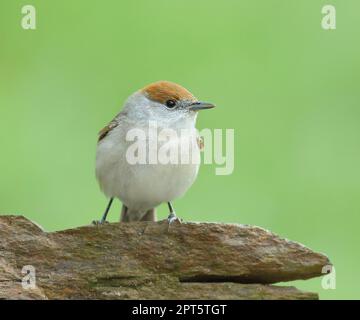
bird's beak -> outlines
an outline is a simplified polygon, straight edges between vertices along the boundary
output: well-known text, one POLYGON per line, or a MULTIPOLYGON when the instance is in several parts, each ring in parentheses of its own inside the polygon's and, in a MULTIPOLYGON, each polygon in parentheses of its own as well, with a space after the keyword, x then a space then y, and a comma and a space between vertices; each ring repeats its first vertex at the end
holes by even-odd
POLYGON ((196 111, 208 109, 214 108, 216 106, 210 103, 204 102, 198 102, 198 101, 193 103, 189 106, 189 110, 196 111))

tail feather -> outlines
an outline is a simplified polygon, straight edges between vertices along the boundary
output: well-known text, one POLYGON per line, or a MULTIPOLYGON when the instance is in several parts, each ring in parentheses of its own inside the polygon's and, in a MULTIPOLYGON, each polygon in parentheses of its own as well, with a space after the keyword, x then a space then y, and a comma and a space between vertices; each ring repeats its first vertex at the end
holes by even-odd
POLYGON ((156 221, 156 209, 154 208, 149 210, 144 214, 140 212, 132 210, 131 210, 124 205, 122 207, 121 213, 120 222, 142 221, 156 221))
POLYGON ((149 210, 148 210, 144 216, 142 217, 141 221, 155 221, 157 220, 156 213, 156 209, 154 208, 149 210))

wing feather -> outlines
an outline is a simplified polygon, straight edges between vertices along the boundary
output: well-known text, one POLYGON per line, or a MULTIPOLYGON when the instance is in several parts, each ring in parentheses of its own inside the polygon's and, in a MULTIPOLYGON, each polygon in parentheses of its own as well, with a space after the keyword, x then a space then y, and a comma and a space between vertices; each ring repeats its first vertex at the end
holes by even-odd
POLYGON ((119 122, 118 122, 117 118, 115 118, 106 126, 102 129, 100 131, 98 135, 98 142, 102 141, 114 128, 118 126, 119 122))
POLYGON ((201 152, 202 151, 204 150, 204 138, 201 136, 197 136, 197 144, 201 152))

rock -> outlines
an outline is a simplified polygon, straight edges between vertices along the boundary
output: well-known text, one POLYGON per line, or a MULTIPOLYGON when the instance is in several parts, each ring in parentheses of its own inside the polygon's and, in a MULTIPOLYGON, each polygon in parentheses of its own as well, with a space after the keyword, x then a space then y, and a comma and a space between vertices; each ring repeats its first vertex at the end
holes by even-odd
POLYGON ((244 225, 208 223, 175 223, 170 226, 165 221, 155 222, 116 223, 95 226, 88 226, 51 233, 45 232, 38 226, 21 216, 0 216, 0 299, 252 299, 316 299, 318 294, 302 292, 292 287, 283 287, 268 285, 273 283, 321 276, 323 266, 331 264, 325 255, 314 252, 300 244, 281 238, 262 228, 244 225), (21 273, 22 267, 28 265, 34 266, 36 273, 36 289, 22 289, 21 280, 25 275, 21 273))

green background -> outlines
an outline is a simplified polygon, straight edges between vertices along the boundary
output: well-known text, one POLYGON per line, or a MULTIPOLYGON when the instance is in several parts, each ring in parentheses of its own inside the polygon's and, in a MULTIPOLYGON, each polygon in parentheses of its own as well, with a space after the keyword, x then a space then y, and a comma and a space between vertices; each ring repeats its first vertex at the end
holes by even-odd
MULTIPOLYGON (((178 82, 189 89, 199 98, 217 104, 218 108, 199 114, 198 128, 235 128, 235 170, 231 176, 215 176, 215 165, 203 165, 197 181, 184 198, 174 201, 177 214, 186 220, 232 222, 258 225, 329 255, 336 268, 336 290, 322 290, 320 278, 295 283, 299 288, 319 292, 322 299, 345 298, 359 298, 360 188, 360 59, 359 26, 360 4, 358 0, 332 0, 326 1, 304 0, 211 0, 158 0, 96 1, 2 0, 0 6, 0 213, 22 214, 51 231, 88 224, 102 214, 107 201, 99 190, 94 174, 94 162, 97 133, 120 109, 125 98, 134 91, 151 82, 162 79, 178 82), (321 29, 321 6, 331 3, 337 8, 337 30, 328 31, 321 29), (21 29, 21 6, 32 3, 37 9, 37 30, 21 29)), ((118 202, 109 215, 111 221, 118 221, 120 206, 118 202)), ((166 218, 167 209, 164 205, 160 207, 160 218, 166 218)))

